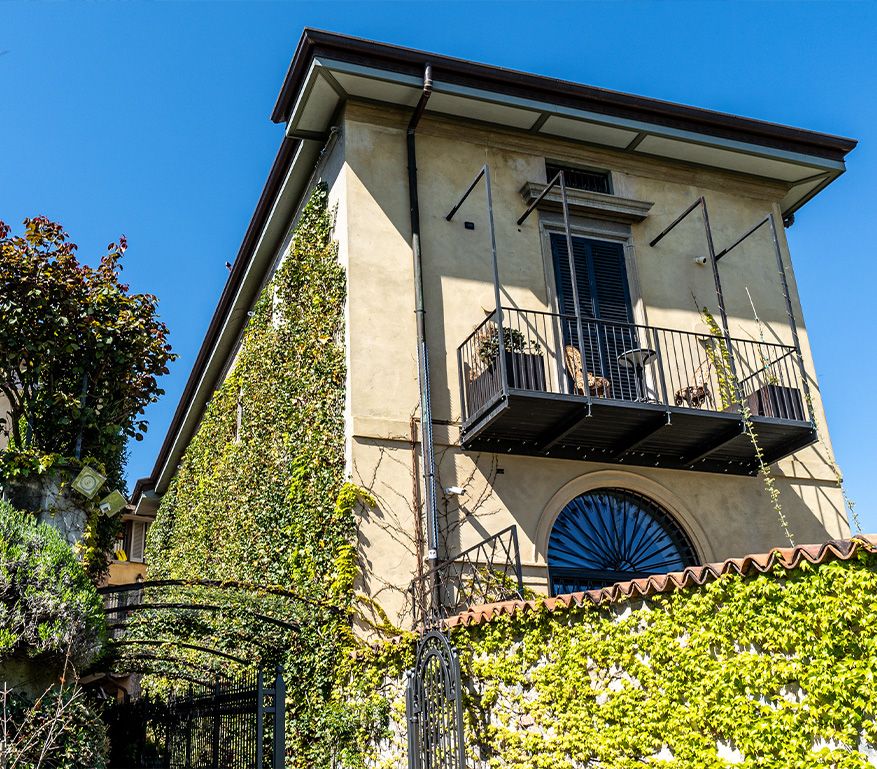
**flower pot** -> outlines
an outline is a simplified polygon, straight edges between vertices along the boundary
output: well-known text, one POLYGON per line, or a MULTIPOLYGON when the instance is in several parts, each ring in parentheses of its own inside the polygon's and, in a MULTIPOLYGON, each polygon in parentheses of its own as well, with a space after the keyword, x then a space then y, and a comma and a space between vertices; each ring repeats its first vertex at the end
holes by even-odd
POLYGON ((799 389, 772 384, 766 384, 756 390, 747 397, 747 403, 751 413, 756 416, 762 416, 801 421, 806 421, 802 398, 799 389))
MULTIPOLYGON (((509 388, 536 391, 545 391, 545 376, 544 357, 540 354, 506 351, 504 355, 509 388)), ((502 390, 498 361, 495 357, 481 372, 469 380, 467 387, 467 417, 470 417, 502 390)))

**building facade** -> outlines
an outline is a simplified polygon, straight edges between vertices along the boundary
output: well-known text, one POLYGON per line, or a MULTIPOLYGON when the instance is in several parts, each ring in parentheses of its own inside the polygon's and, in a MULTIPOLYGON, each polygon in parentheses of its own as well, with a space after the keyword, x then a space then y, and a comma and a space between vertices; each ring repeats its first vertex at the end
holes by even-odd
POLYGON ((334 235, 347 278, 346 458, 348 478, 371 491, 377 505, 359 521, 361 588, 395 618, 410 612, 412 578, 486 541, 473 560, 501 552, 513 526, 524 583, 538 593, 567 592, 783 546, 847 536, 849 530, 785 232, 799 208, 841 174, 853 141, 321 32, 305 31, 272 116, 287 132, 152 476, 137 483, 136 514, 152 515, 213 391, 232 367, 249 309, 288 249, 290 231, 315 184, 327 184, 336 219, 334 235))

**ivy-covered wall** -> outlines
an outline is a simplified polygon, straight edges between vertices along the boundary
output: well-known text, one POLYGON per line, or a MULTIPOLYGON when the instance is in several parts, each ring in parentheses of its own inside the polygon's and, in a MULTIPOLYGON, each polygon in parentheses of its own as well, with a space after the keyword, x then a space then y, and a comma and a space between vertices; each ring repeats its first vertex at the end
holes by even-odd
MULTIPOLYGON (((863 546, 852 559, 776 571, 755 577, 725 576, 705 586, 654 595, 649 599, 566 609, 524 612, 453 630, 452 641, 460 652, 464 680, 466 729, 470 768, 551 769, 662 767, 832 767, 836 769, 877 766, 877 555, 863 546)), ((376 745, 375 764, 386 768, 404 765, 404 709, 395 708, 386 739, 376 745)), ((389 681, 388 691, 398 690, 399 682, 389 681)))
MULTIPOLYGON (((219 579, 285 588, 302 599, 270 599, 256 591, 236 594, 241 614, 149 616, 138 630, 159 638, 199 643, 246 658, 254 668, 283 664, 289 689, 288 743, 293 766, 319 766, 334 744, 355 744, 349 730, 359 728, 358 711, 336 697, 336 681, 345 673, 353 641, 349 616, 356 570, 354 510, 361 493, 344 482, 344 402, 345 362, 343 345, 345 278, 332 237, 333 218, 325 186, 317 186, 304 210, 285 258, 255 306, 233 368, 212 399, 150 529, 147 548, 150 578, 219 579), (248 618, 247 608, 300 624, 298 630, 290 633, 248 618)), ((235 664, 191 650, 185 653, 198 665, 234 672, 235 664)), ((216 601, 190 590, 188 600, 216 601)))
MULTIPOLYGON (((724 577, 708 585, 631 602, 550 612, 543 609, 456 629, 451 636, 461 655, 466 691, 466 731, 471 767, 570 769, 592 765, 612 769, 644 766, 864 767, 877 741, 877 688, 877 555, 865 547, 855 558, 749 578, 724 577)), ((411 659, 412 638, 365 650, 352 633, 356 563, 354 510, 366 495, 344 481, 344 272, 337 259, 326 188, 318 187, 306 207, 285 260, 255 306, 234 367, 213 398, 150 530, 147 555, 152 578, 219 579, 281 587, 300 597, 281 604, 255 590, 240 600, 242 612, 143 618, 153 636, 203 644, 246 658, 253 667, 286 666, 288 687, 288 766, 397 767, 405 763, 404 669, 411 659), (294 632, 268 629, 243 611, 247 601, 265 614, 281 612, 298 626, 294 632)), ((188 650, 194 662, 234 672, 234 664, 188 650)))

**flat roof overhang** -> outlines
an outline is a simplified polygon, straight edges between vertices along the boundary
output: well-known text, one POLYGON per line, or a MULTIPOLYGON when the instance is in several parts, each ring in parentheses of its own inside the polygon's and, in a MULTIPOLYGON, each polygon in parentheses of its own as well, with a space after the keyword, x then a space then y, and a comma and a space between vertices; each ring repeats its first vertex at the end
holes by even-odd
POLYGON ((759 177, 789 186, 781 205, 784 216, 792 213, 845 171, 844 156, 856 146, 855 140, 466 61, 430 53, 307 28, 303 34, 272 115, 273 121, 287 123, 287 136, 310 140, 324 136, 342 102, 351 97, 413 109, 420 96, 426 63, 432 66, 433 90, 426 112, 520 130, 536 135, 558 137, 640 156, 650 156, 759 177))

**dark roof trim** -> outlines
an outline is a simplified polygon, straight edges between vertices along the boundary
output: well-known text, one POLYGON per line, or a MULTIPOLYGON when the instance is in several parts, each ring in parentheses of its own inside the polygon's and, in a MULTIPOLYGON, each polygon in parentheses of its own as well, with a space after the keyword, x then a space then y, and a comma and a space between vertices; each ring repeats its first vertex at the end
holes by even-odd
POLYGON ((839 161, 858 144, 851 139, 605 89, 483 64, 319 30, 305 29, 300 40, 272 114, 275 123, 287 122, 312 60, 321 55, 353 63, 420 76, 426 63, 433 65, 433 79, 470 87, 484 89, 516 97, 541 100, 554 104, 752 144, 839 161))
MULTIPOLYGON (((299 139, 285 137, 276 156, 224 288, 187 382, 167 431, 150 476, 137 480, 131 498, 135 504, 143 493, 154 489, 160 474, 169 457, 177 435, 181 429, 189 407, 200 385, 212 353, 245 275, 255 249, 299 144, 299 139)), ((211 391, 216 385, 209 382, 211 391)))

